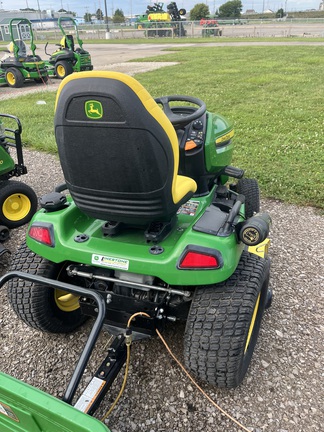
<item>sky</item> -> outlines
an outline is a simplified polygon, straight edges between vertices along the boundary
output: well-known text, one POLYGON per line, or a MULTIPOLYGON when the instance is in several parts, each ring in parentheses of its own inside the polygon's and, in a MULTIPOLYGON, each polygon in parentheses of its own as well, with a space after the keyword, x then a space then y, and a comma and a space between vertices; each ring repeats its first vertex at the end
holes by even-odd
MULTIPOLYGON (((154 1, 140 0, 0 0, 0 9, 11 10, 26 8, 40 9, 42 10, 51 9, 58 10, 62 8, 76 12, 78 16, 83 17, 86 12, 93 13, 99 8, 105 13, 105 1, 106 1, 108 14, 110 17, 113 11, 118 8, 123 10, 125 16, 145 13, 146 5, 155 3, 154 1)), ((270 9, 276 11, 281 8, 288 11, 297 11, 311 9, 318 9, 321 0, 300 0, 296 1, 288 0, 241 0, 243 5, 243 13, 248 9, 253 9, 257 12, 262 12, 262 10, 270 9)), ((209 7, 211 13, 218 9, 220 5, 224 4, 228 0, 177 0, 178 8, 185 8, 187 12, 191 10, 196 3, 206 3, 209 7)), ((165 1, 164 3, 165 7, 171 1, 165 1)))

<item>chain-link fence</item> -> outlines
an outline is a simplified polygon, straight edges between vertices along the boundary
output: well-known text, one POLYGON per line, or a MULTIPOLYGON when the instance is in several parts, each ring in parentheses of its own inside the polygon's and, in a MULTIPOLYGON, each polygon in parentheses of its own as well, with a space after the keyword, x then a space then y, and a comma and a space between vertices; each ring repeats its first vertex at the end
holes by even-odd
MULTIPOLYGON (((309 20, 299 20, 284 21, 274 20, 231 20, 217 23, 213 22, 206 24, 202 24, 198 21, 162 22, 139 23, 132 25, 95 24, 79 25, 79 35, 82 40, 115 39, 135 39, 158 38, 172 38, 185 37, 190 38, 213 37, 233 37, 237 38, 254 37, 324 37, 324 20, 309 20)), ((58 27, 49 29, 39 28, 34 31, 36 40, 56 40, 61 39, 62 35, 58 27)), ((71 30, 72 35, 75 30, 71 30)))

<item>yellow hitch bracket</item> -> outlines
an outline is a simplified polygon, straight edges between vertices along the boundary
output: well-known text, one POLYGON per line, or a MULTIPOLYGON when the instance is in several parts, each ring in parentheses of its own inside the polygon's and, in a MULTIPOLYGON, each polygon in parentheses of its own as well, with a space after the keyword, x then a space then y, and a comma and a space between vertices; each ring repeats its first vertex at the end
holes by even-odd
POLYGON ((268 256, 268 252, 270 244, 270 239, 268 238, 262 242, 258 244, 255 246, 249 246, 248 249, 249 252, 259 256, 263 258, 265 258, 268 256))

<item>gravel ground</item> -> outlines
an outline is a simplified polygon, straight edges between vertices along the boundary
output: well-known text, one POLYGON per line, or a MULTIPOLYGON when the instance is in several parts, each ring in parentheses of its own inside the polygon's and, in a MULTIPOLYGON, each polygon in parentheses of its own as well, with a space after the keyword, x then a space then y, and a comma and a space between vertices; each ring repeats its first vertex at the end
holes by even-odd
MULTIPOLYGON (((273 219, 271 255, 272 261, 271 281, 274 297, 272 308, 266 312, 257 347, 247 377, 238 389, 227 391, 203 385, 204 389, 226 410, 252 431, 323 431, 323 413, 322 409, 323 391, 323 322, 323 245, 324 219, 311 208, 302 208, 270 200, 262 200, 262 208, 270 213, 273 219)), ((223 416, 200 395, 171 359, 157 338, 133 344, 131 368, 128 383, 122 399, 108 420, 108 424, 112 432, 145 431, 150 432, 179 431, 235 431, 240 429, 223 416)), ((1 370, 59 397, 62 395, 89 329, 90 323, 74 334, 62 336, 39 333, 20 322, 8 306, 6 290, 0 292, 0 312, 1 344, 0 360, 1 370)), ((38 195, 51 191, 62 179, 59 163, 54 156, 34 152, 24 151, 29 173, 23 180, 32 186, 38 195)), ((101 362, 103 350, 109 338, 109 334, 103 331, 85 375, 85 382, 89 382, 91 374, 101 362)), ((165 335, 173 350, 181 358, 183 325, 170 326, 165 335)), ((5 245, 12 251, 23 241, 25 233, 24 227, 11 232, 11 239, 5 245)), ((98 418, 105 411, 118 392, 121 376, 97 413, 98 418)), ((4 261, 2 274, 9 268, 4 261)))
MULTIPOLYGON (((248 374, 242 385, 234 390, 219 390, 203 384, 203 388, 219 405, 252 431, 291 432, 314 432, 323 430, 323 312, 323 280, 324 218, 311 208, 302 208, 270 200, 262 200, 262 210, 270 212, 273 220, 270 255, 272 260, 271 281, 274 297, 272 308, 265 313, 259 339, 248 374)), ((112 432, 175 432, 204 430, 208 432, 236 431, 240 429, 221 414, 202 397, 175 364, 158 339, 152 339, 133 344, 130 372, 124 395, 107 422, 112 432)), ((77 332, 69 335, 53 335, 40 333, 24 325, 15 315, 8 305, 5 287, 0 293, 0 331, 1 343, 0 358, 1 370, 58 397, 62 396, 90 328, 90 322, 77 332)), ((59 164, 54 156, 36 152, 24 151, 29 174, 22 179, 36 190, 38 196, 50 191, 63 180, 59 164)), ((88 382, 102 359, 110 337, 108 333, 102 332, 84 377, 84 385, 88 382)), ((182 337, 184 325, 171 325, 164 335, 175 354, 182 360, 182 337)), ((118 376, 116 383, 96 414, 98 418, 105 412, 118 393, 122 377, 118 376)), ((13 252, 24 239, 26 227, 11 232, 11 238, 5 245, 13 252)), ((8 260, 2 258, 1 275, 8 270, 8 260)))

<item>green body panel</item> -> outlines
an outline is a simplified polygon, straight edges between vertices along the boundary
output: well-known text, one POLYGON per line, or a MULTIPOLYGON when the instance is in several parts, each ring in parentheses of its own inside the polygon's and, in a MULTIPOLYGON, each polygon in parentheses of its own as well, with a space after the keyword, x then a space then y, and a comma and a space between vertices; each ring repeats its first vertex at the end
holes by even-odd
MULTIPOLYGON (((74 58, 72 63, 70 59, 69 60, 65 60, 72 64, 73 70, 75 72, 86 71, 94 69, 91 63, 91 57, 89 53, 86 54, 74 53, 74 58)), ((52 59, 51 61, 47 60, 44 61, 48 76, 54 76, 55 74, 55 65, 56 61, 55 57, 56 57, 62 54, 61 50, 53 53, 51 57, 52 59)))
POLYGON ((36 79, 40 78, 40 74, 42 76, 46 76, 47 72, 45 68, 45 62, 41 61, 43 62, 33 62, 35 63, 26 62, 22 63, 22 67, 20 68, 19 68, 23 75, 25 79, 36 79))
POLYGON ((155 255, 150 253, 151 244, 146 243, 143 230, 126 229, 114 237, 104 237, 101 229, 104 221, 89 218, 78 209, 72 201, 65 209, 53 212, 46 212, 42 209, 36 214, 31 222, 43 222, 53 224, 54 229, 55 243, 54 247, 45 246, 27 236, 27 244, 32 251, 53 262, 69 261, 106 268, 112 268, 94 260, 93 255, 98 255, 119 260, 126 265, 121 269, 132 273, 150 275, 161 279, 171 285, 181 285, 192 286, 216 283, 226 280, 234 271, 240 258, 243 248, 243 244, 238 244, 234 233, 227 237, 220 237, 196 231, 192 229, 193 224, 201 217, 213 197, 213 192, 207 196, 195 198, 189 201, 199 203, 195 216, 179 214, 177 224, 170 234, 158 244, 165 250, 161 254, 155 255), (178 270, 177 265, 180 257, 188 245, 192 245, 219 250, 225 264, 219 270, 178 270), (86 242, 78 243, 73 239, 79 234, 85 234, 90 237, 86 242))
MULTIPOLYGON (((14 161, 11 157, 10 155, 4 147, 0 145, 0 175, 6 174, 7 173, 13 170, 15 166, 15 162, 14 161)), ((0 82, 1 84, 1 80, 0 82)))
POLYGON ((0 428, 1 432, 102 432, 109 432, 108 428, 98 420, 57 399, 52 396, 0 372, 0 428))
POLYGON ((233 126, 227 119, 220 115, 208 112, 208 121, 205 145, 205 156, 206 170, 211 173, 218 173, 223 168, 231 163, 233 150, 234 149, 233 142, 230 136, 234 135, 233 126), (217 144, 216 141, 223 141, 217 144))

